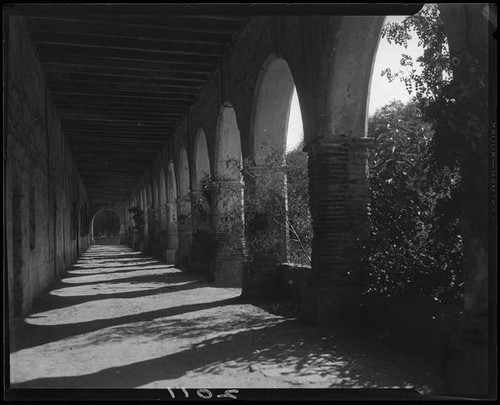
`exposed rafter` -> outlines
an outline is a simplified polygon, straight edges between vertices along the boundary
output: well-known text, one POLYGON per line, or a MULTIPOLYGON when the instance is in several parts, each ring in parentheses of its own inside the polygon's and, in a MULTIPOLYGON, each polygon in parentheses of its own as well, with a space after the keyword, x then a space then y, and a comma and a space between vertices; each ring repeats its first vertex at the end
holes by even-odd
POLYGON ((90 199, 110 200, 125 197, 134 186, 137 179, 161 150, 188 108, 196 99, 210 75, 219 68, 219 61, 227 52, 235 37, 248 21, 249 17, 226 14, 194 15, 172 15, 168 13, 169 8, 117 6, 72 6, 54 7, 30 6, 14 7, 19 13, 25 16, 45 74, 52 98, 57 106, 64 132, 67 136, 90 199))

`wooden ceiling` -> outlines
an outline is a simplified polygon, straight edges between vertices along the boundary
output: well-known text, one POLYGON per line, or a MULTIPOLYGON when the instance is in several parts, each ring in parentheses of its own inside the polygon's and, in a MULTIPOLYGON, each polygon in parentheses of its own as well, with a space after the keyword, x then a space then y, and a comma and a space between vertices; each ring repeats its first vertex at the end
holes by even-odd
POLYGON ((299 4, 249 3, 245 4, 223 3, 180 3, 150 4, 117 3, 61 4, 40 3, 8 5, 8 13, 26 17, 53 98, 59 110, 65 135, 67 136, 90 199, 98 202, 115 201, 125 198, 134 187, 139 177, 157 156, 173 132, 176 124, 194 102, 211 73, 216 71, 232 43, 253 15, 272 14, 372 14, 384 15, 416 12, 421 5, 390 6, 348 3, 344 4, 299 4))
POLYGON ((233 15, 169 15, 156 8, 149 14, 125 7, 114 6, 114 14, 103 8, 98 9, 103 13, 90 13, 80 10, 72 15, 70 6, 65 12, 52 14, 35 9, 24 13, 48 83, 49 89, 59 111, 64 132, 68 139, 90 200, 110 202, 125 198, 134 187, 139 177, 158 155, 168 138, 172 135, 178 121, 195 101, 210 74, 216 71, 235 37, 248 22, 249 17, 233 15))

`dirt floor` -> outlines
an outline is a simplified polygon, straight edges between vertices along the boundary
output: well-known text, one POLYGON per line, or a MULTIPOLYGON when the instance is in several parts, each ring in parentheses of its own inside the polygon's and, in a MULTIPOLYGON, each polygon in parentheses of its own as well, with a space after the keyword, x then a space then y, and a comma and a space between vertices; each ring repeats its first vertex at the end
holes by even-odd
POLYGON ((26 319, 13 323, 10 359, 10 377, 13 388, 290 388, 413 388, 422 393, 439 393, 444 389, 439 370, 411 355, 393 352, 390 341, 369 338, 358 332, 335 328, 319 328, 304 324, 291 316, 278 315, 242 299, 238 288, 218 288, 197 274, 183 272, 123 246, 99 246, 93 245, 75 264, 62 279, 40 298, 26 319))

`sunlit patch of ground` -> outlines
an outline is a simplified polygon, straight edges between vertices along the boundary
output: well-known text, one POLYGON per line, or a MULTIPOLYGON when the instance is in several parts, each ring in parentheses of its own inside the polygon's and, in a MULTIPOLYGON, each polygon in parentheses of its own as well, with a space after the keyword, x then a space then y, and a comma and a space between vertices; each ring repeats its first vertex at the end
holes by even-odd
POLYGON ((66 277, 38 302, 22 324, 16 326, 14 348, 11 354, 11 382, 18 388, 287 388, 353 388, 412 387, 424 392, 440 388, 434 376, 425 370, 370 349, 337 330, 314 328, 287 317, 275 315, 240 299, 241 290, 236 288, 219 288, 204 280, 203 275, 186 273, 120 246, 92 246, 72 268, 66 277), (92 274, 78 273, 86 269, 92 268, 92 274))

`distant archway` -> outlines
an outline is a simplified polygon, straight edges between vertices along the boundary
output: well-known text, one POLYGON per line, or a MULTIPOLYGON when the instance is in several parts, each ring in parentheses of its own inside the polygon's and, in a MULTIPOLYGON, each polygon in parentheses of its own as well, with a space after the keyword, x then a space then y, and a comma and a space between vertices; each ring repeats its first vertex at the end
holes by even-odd
POLYGON ((115 210, 110 208, 102 208, 97 211, 92 218, 91 223, 91 235, 94 242, 96 244, 116 245, 120 244, 120 234, 123 228, 122 220, 115 210))

